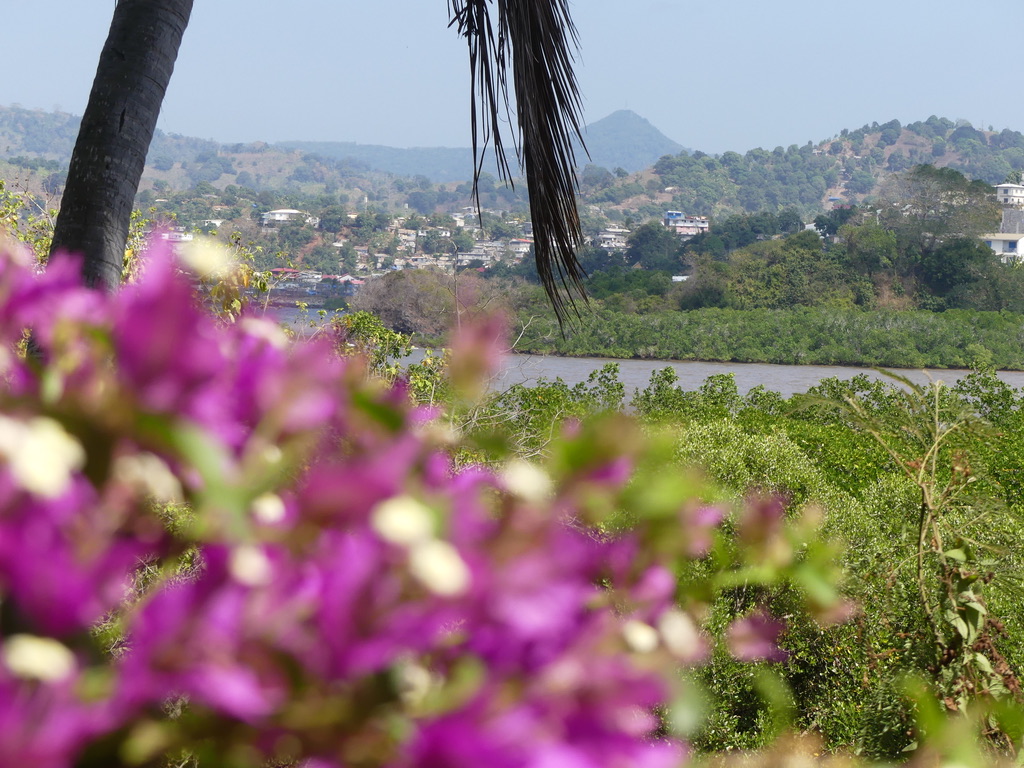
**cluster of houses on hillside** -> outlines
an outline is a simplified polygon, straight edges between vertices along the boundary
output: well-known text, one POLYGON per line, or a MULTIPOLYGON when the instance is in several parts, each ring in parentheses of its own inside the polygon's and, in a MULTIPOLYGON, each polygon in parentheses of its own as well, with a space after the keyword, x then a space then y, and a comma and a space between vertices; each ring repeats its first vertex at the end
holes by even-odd
MULTIPOLYGON (((469 209, 452 215, 454 228, 436 227, 413 229, 404 227, 407 219, 397 218, 389 229, 397 238, 398 245, 393 256, 371 255, 366 246, 355 246, 361 270, 372 273, 390 269, 422 268, 433 267, 447 270, 472 264, 487 267, 499 262, 518 261, 529 253, 533 245, 532 226, 528 221, 522 225, 523 236, 506 240, 484 240, 482 231, 473 225, 474 210, 469 209), (450 248, 437 249, 445 252, 429 254, 418 251, 418 244, 428 237, 444 240, 452 237, 453 229, 460 229, 474 236, 474 247, 463 252, 450 248)), ((1003 261, 1024 260, 1024 185, 1007 183, 995 186, 995 195, 1003 210, 1001 226, 998 232, 983 235, 983 240, 1003 261)), ((326 275, 310 270, 278 269, 273 271, 278 280, 289 285, 312 287, 325 281, 344 292, 351 292, 366 280, 349 275, 326 275)), ((661 221, 662 225, 684 240, 710 231, 709 217, 688 215, 680 211, 665 211, 661 221)), ((629 229, 618 226, 605 227, 591 243, 610 251, 622 251, 628 247, 629 229)), ((292 209, 280 209, 262 214, 265 227, 296 221, 315 226, 319 225, 319 219, 305 212, 292 209)), ((178 239, 184 233, 170 232, 165 236, 178 239)), ((343 239, 333 244, 340 248, 346 245, 343 239)))
MULTIPOLYGON (((476 208, 467 208, 452 215, 453 228, 437 227, 414 229, 403 226, 409 219, 397 217, 389 229, 398 242, 391 255, 371 254, 367 246, 354 246, 361 271, 432 267, 444 269, 477 264, 485 268, 500 262, 517 262, 530 253, 533 246, 532 223, 525 222, 521 224, 522 236, 504 240, 483 240, 483 233, 475 224, 476 208), (419 245, 427 238, 444 241, 451 238, 454 230, 462 230, 474 238, 473 248, 464 251, 448 248, 438 248, 436 253, 423 253, 419 245)), ((666 211, 662 219, 663 225, 684 240, 709 230, 708 217, 687 215, 679 211, 666 211)), ((300 223, 316 227, 321 221, 310 213, 294 209, 277 209, 261 214, 263 227, 275 227, 287 223, 300 223)), ((629 228, 610 226, 600 232, 591 244, 612 251, 622 251, 628 247, 629 228)), ((297 270, 283 271, 277 277, 290 281, 299 279, 297 270)), ((348 244, 344 238, 340 238, 332 244, 341 249, 348 244)), ((337 276, 319 275, 321 280, 338 279, 337 276)), ((355 220, 359 214, 349 213, 349 218, 355 220)), ((312 275, 307 275, 305 281, 313 280, 312 275)))
MULTIPOLYGON (((662 224, 683 240, 687 240, 695 236, 709 231, 709 217, 688 215, 678 211, 666 211, 662 218, 662 224)), ((618 251, 625 250, 628 246, 628 238, 631 233, 629 229, 617 226, 612 226, 604 228, 592 244, 610 251, 618 251)))
MULTIPOLYGON (((407 218, 398 216, 387 229, 396 239, 396 246, 388 253, 371 253, 369 246, 354 245, 360 271, 373 273, 394 269, 435 267, 446 270, 474 264, 487 267, 499 262, 520 261, 533 248, 532 223, 521 223, 522 236, 503 240, 483 240, 483 231, 472 224, 476 208, 451 214, 454 224, 452 228, 433 226, 416 229, 406 228, 407 218), (443 242, 451 240, 455 230, 462 230, 472 237, 473 247, 461 251, 452 246, 444 247, 443 242), (421 247, 424 240, 429 238, 435 241, 435 253, 424 253, 421 247), (442 247, 436 247, 439 240, 442 247)), ((272 271, 278 280, 287 285, 300 285, 310 286, 326 281, 355 287, 364 282, 349 275, 327 275, 310 270, 278 269, 272 271)), ((261 214, 262 226, 272 228, 288 223, 299 223, 315 227, 319 226, 320 219, 306 212, 294 209, 277 209, 261 214)), ((340 237, 331 244, 340 249, 350 244, 344 237, 340 237)), ((348 219, 355 220, 359 214, 349 212, 348 219)))
MULTIPOLYGON (((425 229, 408 229, 403 226, 407 220, 399 216, 388 229, 397 237, 398 243, 395 255, 371 254, 367 246, 355 246, 360 270, 373 274, 395 269, 437 268, 448 271, 458 266, 478 265, 484 268, 503 262, 520 262, 533 248, 532 224, 526 221, 522 226, 523 236, 506 240, 492 240, 476 239, 472 249, 462 252, 448 250, 442 253, 428 254, 417 251, 417 243, 432 235, 443 240, 452 237, 452 230, 441 227, 425 229)), ((312 287, 323 282, 340 285, 349 293, 365 281, 349 275, 328 275, 310 270, 274 269, 273 274, 283 285, 312 287)), ((662 219, 663 225, 684 240, 709 231, 709 219, 703 216, 690 216, 678 211, 666 211, 662 219)), ((592 241, 593 245, 611 251, 625 251, 631 229, 618 226, 610 226, 603 229, 592 241)), ((272 227, 286 222, 302 222, 315 226, 320 222, 308 213, 292 209, 280 209, 263 214, 264 226, 272 227)), ((457 229, 463 229, 479 239, 484 232, 472 225, 472 216, 468 210, 451 215, 457 229)), ((343 238, 332 244, 340 249, 347 244, 343 238)), ((348 216, 353 219, 359 214, 353 213, 348 216)))

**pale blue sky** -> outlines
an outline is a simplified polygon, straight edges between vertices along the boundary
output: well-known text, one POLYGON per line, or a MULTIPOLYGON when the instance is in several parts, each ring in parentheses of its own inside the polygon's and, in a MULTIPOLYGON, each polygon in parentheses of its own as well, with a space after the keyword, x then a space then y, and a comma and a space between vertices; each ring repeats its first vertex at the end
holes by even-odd
MULTIPOLYGON (((708 153, 814 142, 870 122, 923 120, 932 115, 969 120, 976 126, 1024 130, 1024 101, 1021 97, 1022 64, 1015 33, 1024 27, 1022 0, 860 0, 856 3, 798 0, 769 3, 754 0, 577 0, 572 5, 581 40, 578 72, 588 123, 624 107, 634 110, 679 143, 708 153)), ((290 0, 197 0, 160 121, 163 130, 222 141, 332 140, 404 146, 469 146, 467 66, 463 43, 447 26, 447 0, 290 0)), ((82 113, 114 4, 112 0, 5 0, 0 45, 4 61, 0 103, 82 113)))

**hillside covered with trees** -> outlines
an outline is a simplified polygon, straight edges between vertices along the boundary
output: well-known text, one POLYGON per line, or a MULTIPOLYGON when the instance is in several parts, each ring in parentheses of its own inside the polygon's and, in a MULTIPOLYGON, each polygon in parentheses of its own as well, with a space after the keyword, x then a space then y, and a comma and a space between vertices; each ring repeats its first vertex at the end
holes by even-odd
POLYGON ((982 131, 967 124, 933 116, 904 126, 895 120, 882 124, 874 123, 855 130, 844 130, 832 139, 770 150, 757 148, 742 154, 733 151, 714 156, 699 151, 662 157, 644 181, 610 182, 604 190, 588 198, 595 202, 611 202, 650 216, 668 207, 698 215, 721 215, 727 213, 773 211, 794 206, 807 216, 831 207, 833 201, 857 202, 876 196, 890 175, 920 164, 947 167, 990 184, 1002 182, 1011 172, 1024 170, 1024 135, 1011 129, 982 131), (656 199, 644 202, 644 193, 653 194, 656 199))
MULTIPOLYGON (((955 169, 970 178, 997 184, 1014 171, 1024 171, 1024 134, 1014 130, 978 129, 965 122, 936 117, 903 125, 896 120, 866 125, 818 142, 713 155, 682 149, 635 113, 621 111, 586 127, 591 159, 579 152, 582 200, 617 218, 627 214, 638 220, 659 216, 667 207, 700 216, 775 211, 792 207, 808 218, 829 209, 834 201, 857 202, 874 197, 892 174, 922 163, 955 169)), ((143 190, 161 181, 181 192, 205 181, 221 189, 230 184, 260 190, 312 193, 359 189, 373 203, 372 193, 403 177, 417 177, 417 189, 437 193, 439 208, 458 201, 445 199, 444 193, 469 179, 471 164, 465 149, 437 149, 434 160, 420 161, 408 153, 420 151, 341 143, 224 144, 157 131, 148 156, 143 190)), ((51 187, 59 185, 78 130, 79 118, 63 113, 0 106, 0 160, 13 166, 0 172, 7 179, 21 170, 42 170, 51 187)))
MULTIPOLYGON (((699 152, 665 155, 649 170, 635 173, 588 164, 579 171, 583 230, 593 243, 581 252, 593 314, 563 337, 536 289, 536 272, 510 248, 513 241, 529 244, 529 212, 524 184, 504 185, 485 173, 480 182, 483 221, 463 214, 474 205, 470 183, 434 185, 428 178, 381 173, 341 160, 259 144, 229 146, 179 136, 156 136, 137 203, 145 218, 189 231, 215 232, 252 258, 256 270, 293 269, 367 278, 396 267, 432 265, 442 271, 410 281, 393 274, 385 291, 367 288, 359 306, 389 316, 394 313, 372 297, 414 296, 407 282, 440 302, 403 301, 411 310, 393 319, 404 330, 437 341, 457 310, 451 273, 455 254, 476 253, 478 241, 497 249, 494 263, 485 255, 462 259, 459 270, 488 268, 477 277, 501 287, 467 291, 510 307, 529 328, 520 338, 520 350, 563 354, 782 362, 955 366, 986 360, 1001 367, 1024 368, 1014 317, 1024 311, 1024 271, 996 259, 977 237, 998 228, 999 213, 986 186, 1024 168, 1024 137, 1015 131, 980 131, 939 117, 908 125, 872 124, 815 145, 709 156, 699 152), (709 215, 711 230, 682 242, 659 222, 667 208, 709 215), (305 219, 267 228, 261 216, 274 209, 299 210, 305 219), (600 248, 598 236, 612 225, 629 234, 622 248, 600 248)), ((60 156, 76 126, 70 116, 0 109, 0 130, 7 153, 0 174, 30 199, 43 221, 59 198, 64 170, 60 156)))

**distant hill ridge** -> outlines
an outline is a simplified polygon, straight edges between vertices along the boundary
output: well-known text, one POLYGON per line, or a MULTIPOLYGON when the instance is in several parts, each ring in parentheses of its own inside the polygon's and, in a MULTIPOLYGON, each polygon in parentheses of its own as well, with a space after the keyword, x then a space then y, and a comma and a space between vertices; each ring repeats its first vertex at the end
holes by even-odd
MULTIPOLYGON (((466 180, 472 173, 472 154, 470 148, 415 148, 405 149, 345 142, 284 141, 274 145, 336 159, 350 159, 364 164, 369 168, 407 176, 423 175, 435 183, 466 180)), ((585 127, 586 153, 576 144, 575 151, 577 160, 581 167, 588 162, 612 170, 619 167, 631 173, 650 167, 663 155, 680 153, 685 148, 664 135, 646 119, 629 110, 620 110, 585 127)), ((486 171, 496 175, 497 171, 492 157, 484 165, 486 171)))
MULTIPOLYGON (((406 176, 424 176, 436 183, 465 181, 472 176, 472 154, 470 148, 421 147, 408 149, 351 142, 319 142, 294 140, 274 143, 269 147, 318 155, 361 168, 406 176)), ((585 127, 585 139, 590 159, 577 145, 576 154, 581 167, 588 162, 611 170, 622 168, 631 173, 652 166, 661 156, 684 151, 683 146, 668 138, 644 118, 629 110, 620 110, 585 127)), ((81 117, 65 113, 26 109, 19 107, 0 107, 0 157, 30 156, 67 162, 73 149, 81 117)), ((251 147, 255 145, 221 144, 215 141, 169 134, 158 129, 149 153, 148 163, 167 165, 171 163, 194 162, 196 158, 210 152, 234 152, 239 147, 251 147)), ((497 170, 491 158, 484 168, 496 176, 497 170)))
MULTIPOLYGON (((1024 135, 1012 129, 980 131, 967 122, 935 117, 905 125, 896 120, 868 124, 815 143, 710 155, 684 149, 637 114, 623 109, 585 128, 591 163, 610 172, 581 173, 582 196, 588 204, 606 204, 642 217, 658 217, 666 208, 705 216, 796 207, 807 214, 831 207, 835 201, 858 202, 877 193, 888 176, 922 162, 951 168, 994 185, 1024 169, 1024 135)), ((372 203, 409 187, 427 197, 429 182, 465 182, 472 173, 470 150, 455 148, 402 149, 345 142, 303 142, 226 144, 157 131, 148 156, 143 186, 185 190, 206 182, 220 188, 230 185, 268 191, 303 194, 348 191, 352 199, 372 203), (411 187, 401 177, 425 176, 411 187)), ((59 189, 77 134, 80 118, 65 113, 0 106, 0 164, 7 175, 26 169, 38 174, 47 189, 59 189)), ((578 154, 581 167, 587 163, 586 155, 578 154)))

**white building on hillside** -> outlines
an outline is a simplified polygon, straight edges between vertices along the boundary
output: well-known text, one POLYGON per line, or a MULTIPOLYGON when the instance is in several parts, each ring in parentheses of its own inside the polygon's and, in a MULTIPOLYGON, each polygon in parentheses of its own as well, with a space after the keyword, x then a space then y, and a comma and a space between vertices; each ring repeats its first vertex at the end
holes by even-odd
POLYGON ((996 198, 997 202, 1004 206, 1011 206, 1024 208, 1024 185, 1005 183, 996 186, 996 198))
POLYGON ((314 227, 318 226, 320 221, 318 217, 313 216, 305 212, 294 209, 277 209, 262 214, 261 219, 264 227, 293 222, 300 222, 314 227))
POLYGON ((694 216, 686 215, 679 211, 666 211, 663 220, 664 226, 685 238, 691 237, 695 235, 707 232, 709 228, 709 221, 707 217, 703 216, 694 216))
POLYGON ((1006 183, 995 186, 997 202, 1002 206, 1002 218, 998 232, 981 235, 982 241, 987 245, 1005 262, 1024 260, 1024 203, 1024 185, 1006 183))
POLYGON ((1016 261, 1020 261, 1023 247, 1021 243, 1024 238, 1024 233, 993 233, 982 235, 983 240, 994 252, 998 256, 1005 262, 1016 261))
POLYGON ((623 250, 627 248, 628 244, 627 239, 631 231, 626 228, 612 226, 604 229, 597 238, 596 245, 607 250, 623 250))

